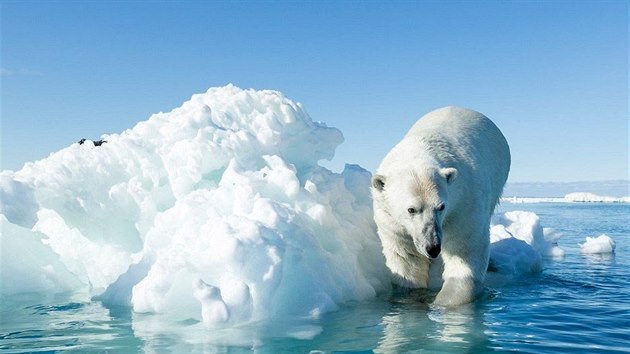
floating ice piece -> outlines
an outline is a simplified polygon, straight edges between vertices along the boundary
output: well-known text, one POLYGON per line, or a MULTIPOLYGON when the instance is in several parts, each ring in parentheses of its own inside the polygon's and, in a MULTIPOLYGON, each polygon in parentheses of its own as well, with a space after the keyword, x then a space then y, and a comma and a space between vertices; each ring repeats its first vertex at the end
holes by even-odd
POLYGON ((564 257, 564 250, 558 247, 556 242, 560 235, 554 233, 547 229, 547 234, 541 226, 538 217, 535 213, 523 211, 512 211, 501 214, 495 214, 491 221, 490 236, 491 240, 490 251, 489 277, 491 282, 495 281, 496 273, 501 275, 502 281, 514 279, 522 274, 540 272, 542 268, 542 257, 564 257))
POLYGON ((544 257, 549 257, 564 256, 564 251, 557 246, 557 239, 562 235, 554 234, 551 229, 547 229, 547 235, 540 224, 539 218, 535 213, 526 211, 512 211, 502 214, 495 214, 492 219, 491 224, 491 242, 496 242, 509 236, 517 238, 523 241, 527 244, 532 247, 544 257))
POLYGON ((540 253, 538 252, 524 241, 514 237, 509 237, 492 243, 489 270, 511 276, 517 276, 523 274, 540 272, 542 269, 542 261, 540 253))
POLYGON ((603 234, 596 237, 586 237, 586 243, 580 244, 581 252, 585 254, 609 254, 614 253, 616 246, 615 242, 609 235, 603 234))

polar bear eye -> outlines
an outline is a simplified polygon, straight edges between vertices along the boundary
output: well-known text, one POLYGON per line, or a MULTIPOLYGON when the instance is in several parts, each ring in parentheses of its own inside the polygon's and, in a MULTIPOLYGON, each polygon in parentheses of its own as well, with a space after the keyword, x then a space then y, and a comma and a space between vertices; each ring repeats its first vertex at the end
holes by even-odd
POLYGON ((443 211, 445 209, 445 205, 446 204, 442 203, 435 209, 438 211, 443 211))
POLYGON ((417 209, 413 208, 411 208, 411 207, 407 209, 408 213, 411 214, 415 214, 419 211, 417 209))

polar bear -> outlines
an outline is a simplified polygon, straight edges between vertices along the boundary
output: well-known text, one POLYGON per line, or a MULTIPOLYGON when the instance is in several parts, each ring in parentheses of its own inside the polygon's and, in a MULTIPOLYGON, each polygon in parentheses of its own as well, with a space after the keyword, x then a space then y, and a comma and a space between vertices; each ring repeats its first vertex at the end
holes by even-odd
POLYGON ((374 205, 374 217, 382 244, 387 266, 393 274, 394 285, 410 288, 427 288, 429 284, 429 269, 432 263, 439 266, 437 259, 441 255, 442 286, 434 301, 437 305, 452 306, 472 302, 481 291, 489 260, 489 229, 490 219, 498 202, 509 173, 511 159, 508 144, 502 133, 492 121, 478 112, 458 107, 445 107, 431 112, 421 118, 406 135, 384 158, 372 179, 371 191, 374 205))

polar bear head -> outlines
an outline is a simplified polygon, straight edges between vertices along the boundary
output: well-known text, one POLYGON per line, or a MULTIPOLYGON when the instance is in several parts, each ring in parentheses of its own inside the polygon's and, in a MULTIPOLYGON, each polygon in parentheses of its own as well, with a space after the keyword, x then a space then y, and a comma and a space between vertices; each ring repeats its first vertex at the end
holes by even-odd
POLYGON ((414 245, 418 252, 428 257, 434 258, 438 256, 441 250, 443 221, 450 211, 448 196, 449 186, 457 176, 457 170, 451 167, 445 168, 438 168, 433 167, 419 170, 415 169, 403 169, 387 175, 376 174, 372 179, 372 192, 376 203, 375 208, 381 208, 396 224, 396 228, 404 233, 403 237, 411 237, 414 245))

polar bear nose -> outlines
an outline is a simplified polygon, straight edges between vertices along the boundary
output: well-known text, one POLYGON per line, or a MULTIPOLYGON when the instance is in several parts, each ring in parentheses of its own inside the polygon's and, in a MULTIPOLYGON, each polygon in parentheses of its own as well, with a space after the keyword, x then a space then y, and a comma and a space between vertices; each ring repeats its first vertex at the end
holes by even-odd
POLYGON ((428 254, 431 258, 436 258, 439 254, 441 250, 441 245, 438 243, 439 244, 427 246, 426 250, 428 254))

